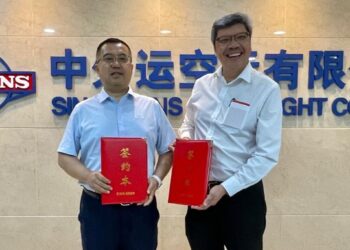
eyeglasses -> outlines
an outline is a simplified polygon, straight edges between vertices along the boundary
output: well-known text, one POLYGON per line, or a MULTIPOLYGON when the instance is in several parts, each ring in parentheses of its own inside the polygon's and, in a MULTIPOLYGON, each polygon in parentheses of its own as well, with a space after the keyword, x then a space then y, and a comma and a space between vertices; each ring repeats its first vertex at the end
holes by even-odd
POLYGON ((118 62, 120 64, 124 64, 129 62, 130 56, 125 54, 119 54, 115 55, 111 54, 106 54, 101 58, 97 60, 96 59, 96 63, 100 63, 98 62, 102 61, 108 64, 114 63, 118 62))
POLYGON ((216 42, 217 42, 223 45, 227 45, 231 43, 232 41, 233 40, 239 43, 243 43, 243 42, 247 41, 250 36, 251 35, 247 32, 244 32, 233 35, 227 36, 223 36, 216 38, 216 42))

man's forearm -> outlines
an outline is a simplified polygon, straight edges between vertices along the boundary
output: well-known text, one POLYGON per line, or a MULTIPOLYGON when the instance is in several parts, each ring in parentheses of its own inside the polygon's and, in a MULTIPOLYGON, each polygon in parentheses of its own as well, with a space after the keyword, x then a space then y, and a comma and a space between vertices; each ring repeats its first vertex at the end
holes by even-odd
POLYGON ((74 178, 80 181, 85 182, 87 181, 87 178, 90 172, 80 161, 77 157, 61 153, 58 153, 58 163, 61 168, 69 175, 74 178))
POLYGON ((163 154, 159 156, 154 174, 156 175, 163 180, 168 173, 171 167, 172 163, 173 156, 173 152, 171 151, 168 152, 163 154))

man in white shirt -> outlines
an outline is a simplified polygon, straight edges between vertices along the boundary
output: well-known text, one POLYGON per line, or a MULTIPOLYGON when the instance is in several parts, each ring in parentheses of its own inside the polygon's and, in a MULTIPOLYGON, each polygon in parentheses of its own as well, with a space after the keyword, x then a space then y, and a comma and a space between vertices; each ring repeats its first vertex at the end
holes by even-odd
POLYGON ((186 216, 186 234, 192 250, 223 250, 225 245, 228 250, 263 250, 263 235, 266 223, 266 207, 262 180, 277 163, 281 144, 282 111, 280 91, 278 84, 265 75, 253 69, 248 61, 251 51, 251 43, 252 27, 249 19, 245 14, 235 13, 223 17, 214 22, 212 29, 211 36, 215 52, 222 65, 214 73, 205 75, 196 81, 192 94, 187 104, 187 109, 184 121, 179 131, 180 138, 207 139, 213 141, 213 154, 211 166, 208 195, 202 205, 189 207, 186 216))

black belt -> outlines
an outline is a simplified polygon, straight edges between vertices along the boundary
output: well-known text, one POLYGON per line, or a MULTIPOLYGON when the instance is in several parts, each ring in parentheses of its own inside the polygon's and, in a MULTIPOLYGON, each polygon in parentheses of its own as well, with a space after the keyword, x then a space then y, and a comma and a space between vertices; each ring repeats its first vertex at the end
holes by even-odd
MULTIPOLYGON (((101 194, 91 191, 85 188, 83 188, 83 192, 89 196, 95 199, 96 199, 100 200, 101 198, 101 194)), ((116 205, 127 206, 132 205, 132 203, 123 203, 119 204, 114 204, 116 205)))
POLYGON ((95 192, 89 190, 85 188, 83 188, 84 193, 91 197, 96 199, 100 199, 101 197, 101 195, 95 192))

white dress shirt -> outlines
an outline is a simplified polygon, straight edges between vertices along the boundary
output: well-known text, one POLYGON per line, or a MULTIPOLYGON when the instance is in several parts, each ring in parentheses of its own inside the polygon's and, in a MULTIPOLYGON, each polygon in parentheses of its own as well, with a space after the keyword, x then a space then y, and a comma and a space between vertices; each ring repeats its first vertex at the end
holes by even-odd
POLYGON ((223 181, 222 185, 230 196, 260 181, 276 164, 278 160, 281 142, 282 114, 282 106, 279 85, 267 76, 253 69, 249 62, 240 75, 228 84, 222 75, 222 67, 218 68, 216 72, 204 76, 196 81, 190 98, 188 102, 184 121, 179 130, 180 138, 188 137, 194 139, 205 139, 213 141, 213 154, 209 180, 216 181, 223 181))

